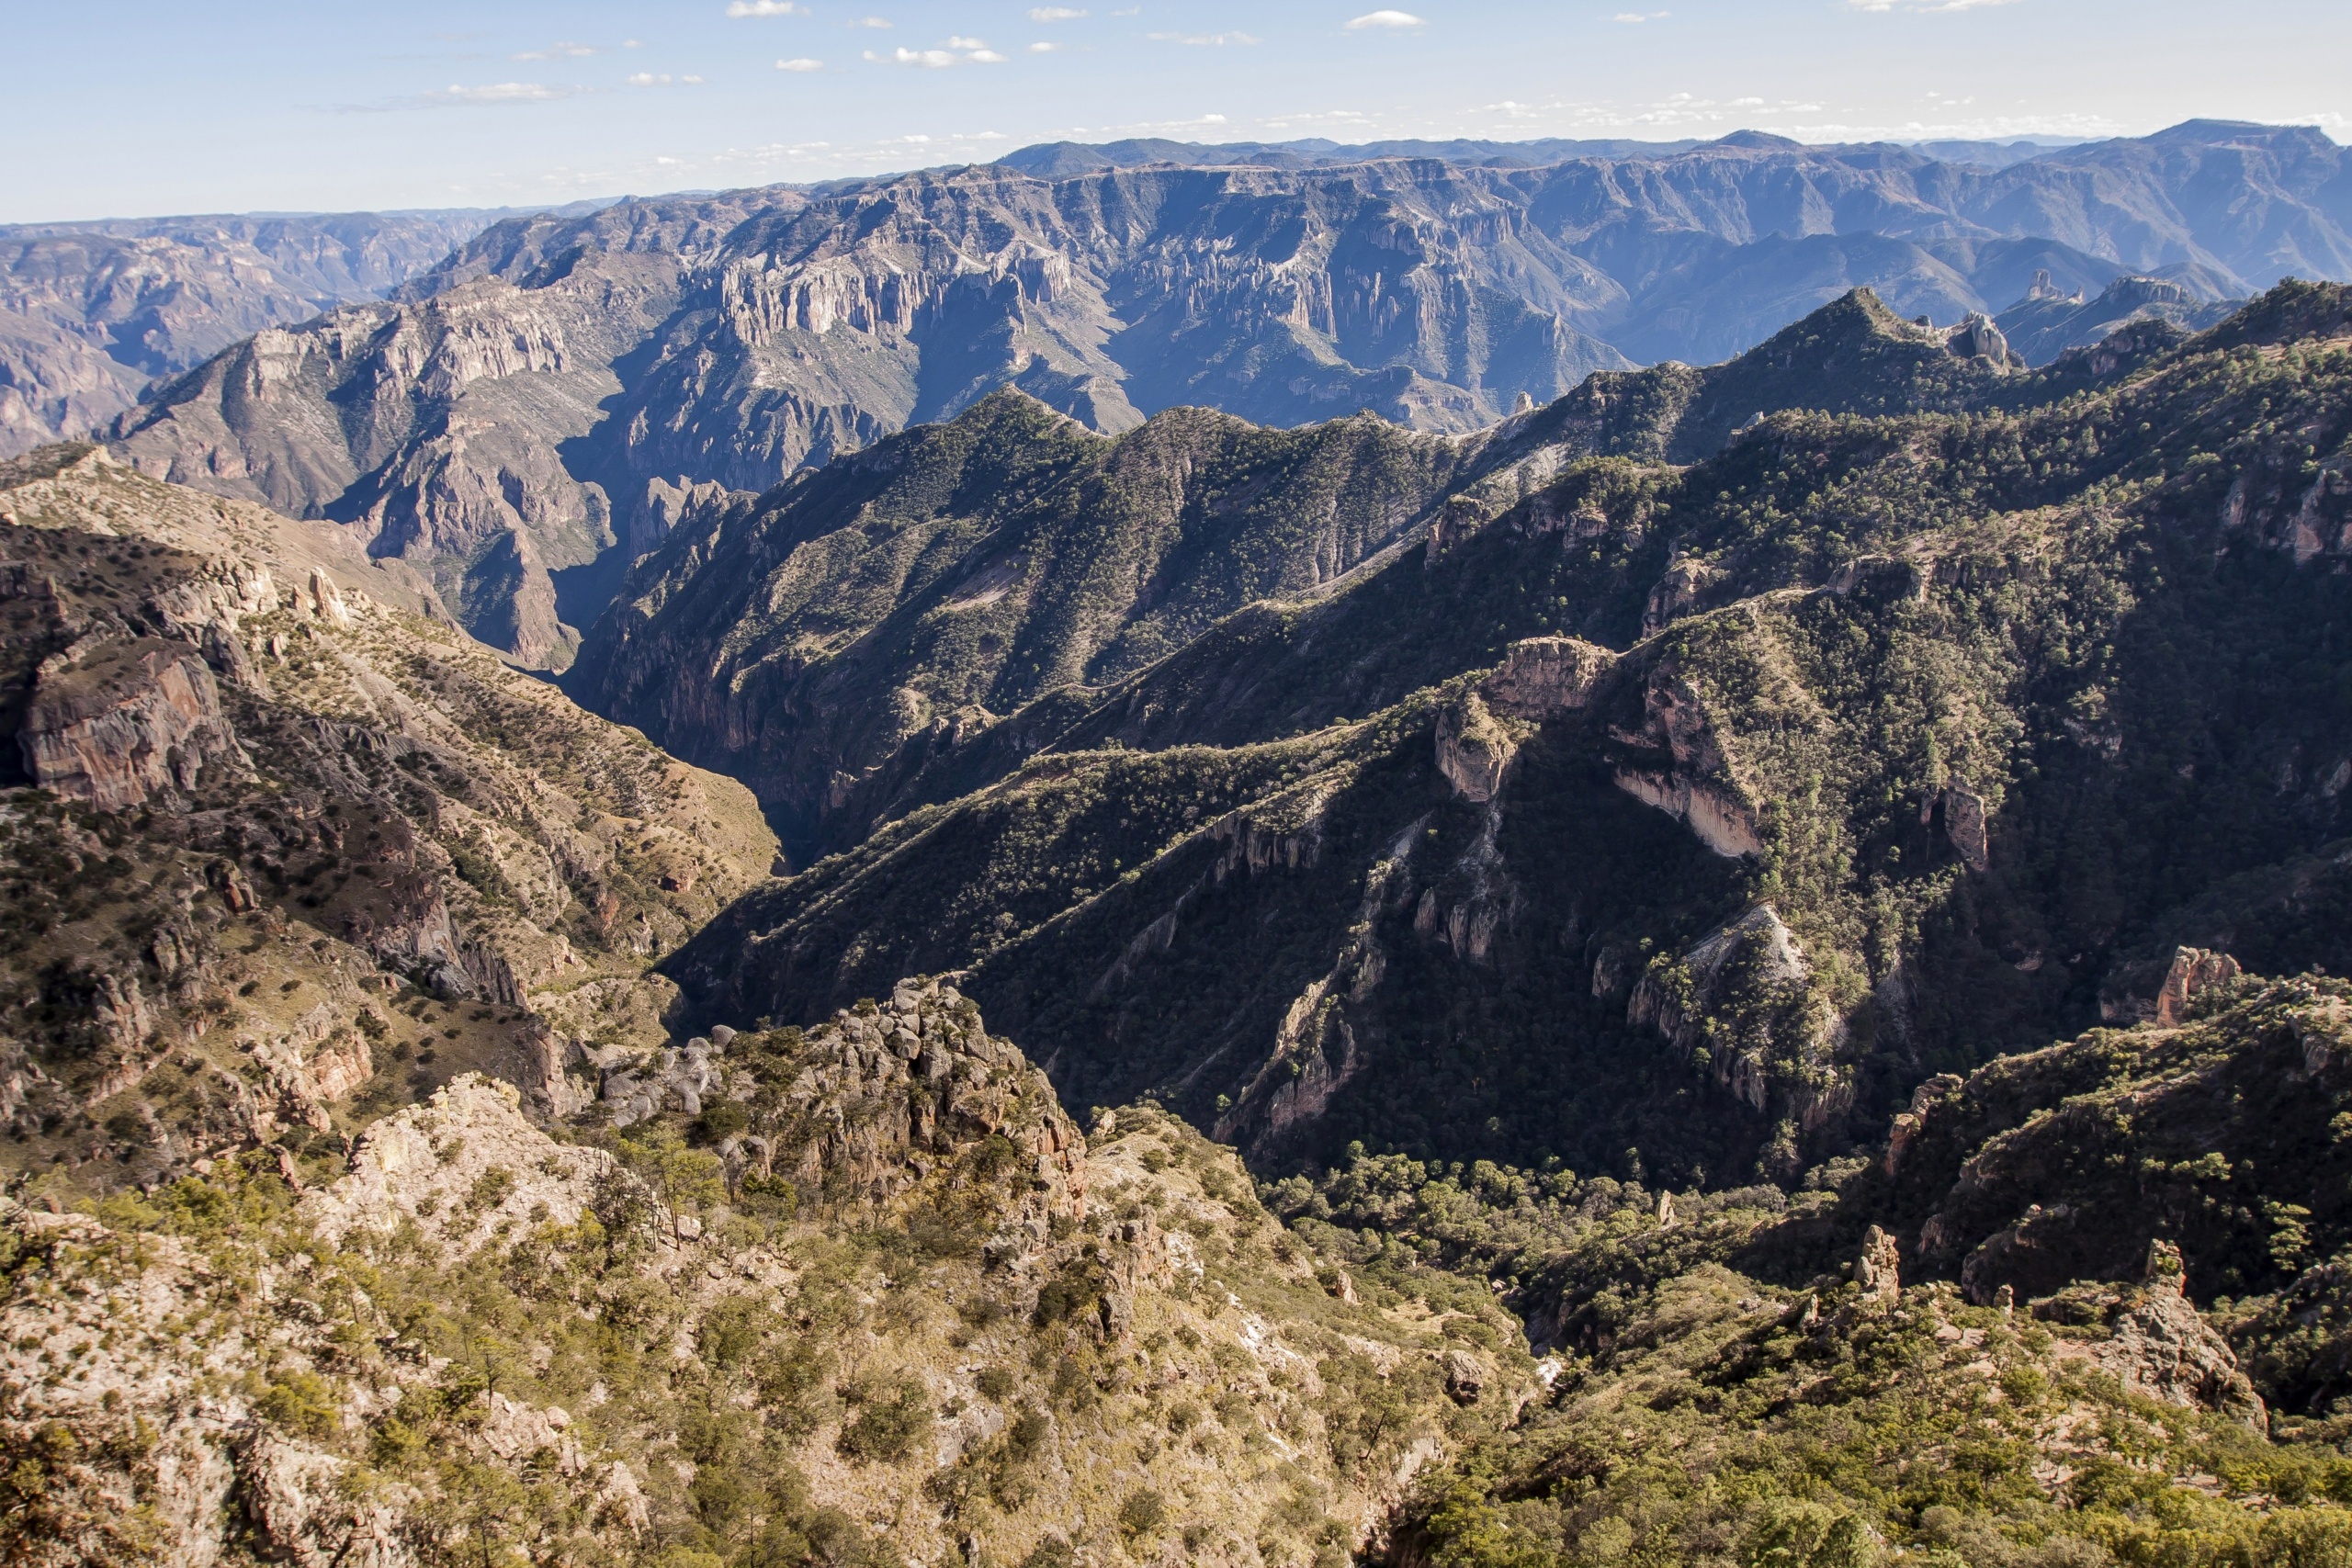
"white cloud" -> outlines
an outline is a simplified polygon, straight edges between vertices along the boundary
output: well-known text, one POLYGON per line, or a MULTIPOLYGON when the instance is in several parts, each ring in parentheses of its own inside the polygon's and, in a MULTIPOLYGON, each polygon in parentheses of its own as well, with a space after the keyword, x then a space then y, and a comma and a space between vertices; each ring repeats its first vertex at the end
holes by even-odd
POLYGON ((1066 46, 1055 42, 1044 41, 1035 41, 1026 46, 1026 53, 1046 53, 1063 50, 1066 46))
POLYGON ((1347 30, 1361 30, 1370 28, 1412 28, 1425 26, 1424 18, 1404 11, 1394 9, 1380 9, 1355 17, 1344 24, 1347 30))
POLYGON ((864 51, 864 58, 870 62, 910 66, 930 69, 944 69, 965 63, 1002 63, 1006 56, 987 47, 978 39, 958 37, 948 39, 945 47, 920 50, 900 47, 887 55, 871 51, 864 51))
POLYGON ((702 85, 705 79, 698 74, 687 74, 681 76, 646 72, 639 72, 626 78, 627 84, 633 86, 659 86, 673 85, 702 85))
POLYGON ((592 56, 599 51, 594 48, 574 42, 559 42, 542 50, 519 52, 509 57, 518 62, 579 58, 592 56))
POLYGON ((895 24, 884 18, 875 16, 868 16, 847 24, 852 28, 882 30, 891 30, 895 24))
POLYGON ((823 70, 823 62, 815 59, 804 58, 780 59, 775 62, 775 70, 793 73, 812 73, 823 70))
POLYGON ((779 17, 805 13, 805 8, 796 4, 794 0, 730 0, 725 14, 729 17, 735 18, 779 17))
POLYGON ((1028 18, 1034 22, 1047 23, 1083 18, 1089 14, 1085 9, 1053 6, 1033 7, 1027 13, 1028 18))
POLYGON ((636 39, 628 39, 623 41, 621 47, 625 49, 633 50, 644 47, 643 41, 636 39))
POLYGON ((1867 13, 1886 13, 1894 11, 1932 12, 1956 12, 2016 4, 2018 0, 1848 0, 1849 8, 1867 13))
POLYGON ((574 87, 555 87, 535 83, 509 82, 477 85, 452 85, 445 89, 429 91, 419 96, 425 103, 476 106, 553 101, 573 96, 582 89, 574 87))
POLYGON ((1616 14, 1611 19, 1620 24, 1637 25, 1652 19, 1662 19, 1671 16, 1669 11, 1660 11, 1647 14, 1628 12, 1616 14))
POLYGON ((1222 47, 1229 44, 1248 46, 1259 43, 1260 39, 1252 35, 1238 32, 1194 35, 1164 32, 1154 32, 1147 36, 1154 41, 1170 42, 1192 47, 1222 47))

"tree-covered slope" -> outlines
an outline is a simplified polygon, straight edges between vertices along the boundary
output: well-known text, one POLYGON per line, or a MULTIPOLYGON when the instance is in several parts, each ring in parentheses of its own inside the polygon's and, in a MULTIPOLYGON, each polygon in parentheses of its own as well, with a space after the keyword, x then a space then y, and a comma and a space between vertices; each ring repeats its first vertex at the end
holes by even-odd
MULTIPOLYGON (((636 571, 591 636, 567 684, 588 705, 640 728, 677 753, 752 782, 798 852, 854 843, 876 820, 1000 773, 1056 735, 1076 705, 1164 705, 1127 684, 1201 664, 1200 649, 1231 639, 1221 619, 1248 604, 1308 605, 1363 580, 1427 532, 1442 546, 1535 494, 1576 459, 1611 454, 1655 461, 1716 448, 1735 423, 1789 406, 1856 412, 1971 406, 2010 389, 2020 370, 1988 328, 1939 332, 1903 321, 1859 292, 1722 367, 1597 374, 1566 397, 1471 438, 1416 436, 1364 417, 1277 433, 1197 410, 1174 410, 1113 441, 1091 436, 1015 393, 994 396, 945 424, 910 432, 758 501, 698 509, 636 571)), ((1340 597, 1355 658, 1321 647, 1278 686, 1304 696, 1348 671, 1396 665, 1375 683, 1387 699, 1469 665, 1468 648, 1498 650, 1482 607, 1452 617, 1408 605, 1421 635, 1399 643, 1394 620, 1366 627, 1364 592, 1340 597)), ((1622 642, 1639 623, 1583 582, 1554 592, 1622 642)), ((1287 730, 1238 727, 1222 697, 1216 728, 1185 727, 1182 739, 1263 738, 1287 730)), ((1374 595, 1393 601, 1410 574, 1385 572, 1374 595)), ((1335 615, 1321 615, 1303 635, 1313 643, 1335 615)), ((1554 509, 1589 503, 1553 494, 1554 509)))
POLYGON ((1925 1562, 1965 1565, 2336 1563, 2352 1547, 2344 1427, 2344 981, 2212 976, 2204 982, 2178 987, 2182 1019, 2091 1034, 1934 1083, 1868 1147, 1810 1171, 1802 1187, 1667 1195, 1569 1171, 1444 1168, 1361 1156, 1313 1181, 1295 1177, 1270 1192, 1275 1209, 1361 1280, 1434 1263, 1487 1272, 1562 1359, 1548 1398, 1514 1427, 1428 1477, 1402 1510, 1391 1560, 1482 1568, 1527 1563, 1925 1562))
MULTIPOLYGON (((905 968, 968 970, 972 992, 1023 1032, 1067 1094, 1108 1103, 1148 1089, 1275 1159, 1363 1139, 1420 1153, 1618 1161, 1724 1178, 1788 1171, 1888 1112, 1918 1079, 2131 1008, 2142 960, 2223 915, 2257 926, 2282 897, 2326 897, 2313 856, 2340 835, 2338 772, 2352 755, 2343 682, 2346 300, 2339 289, 2287 286, 2197 340, 2143 336, 2050 368, 1906 383, 1928 412, 1770 413, 1696 465, 1564 459, 1556 479, 1457 488, 1421 539, 1305 603, 1252 605, 1119 687, 1048 695, 918 782, 938 800, 730 911, 675 961, 695 1007, 783 1018, 854 998, 905 968)), ((2299 961, 2344 962, 2325 941, 2299 961)))

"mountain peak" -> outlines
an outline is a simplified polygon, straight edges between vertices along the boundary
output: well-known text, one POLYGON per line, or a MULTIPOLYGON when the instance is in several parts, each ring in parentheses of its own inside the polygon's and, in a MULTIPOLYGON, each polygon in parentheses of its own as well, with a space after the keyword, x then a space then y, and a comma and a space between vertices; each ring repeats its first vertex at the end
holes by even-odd
POLYGON ((1786 137, 1753 130, 1740 130, 1704 145, 1712 147, 1732 148, 1767 152, 1802 151, 1805 144, 1786 137))

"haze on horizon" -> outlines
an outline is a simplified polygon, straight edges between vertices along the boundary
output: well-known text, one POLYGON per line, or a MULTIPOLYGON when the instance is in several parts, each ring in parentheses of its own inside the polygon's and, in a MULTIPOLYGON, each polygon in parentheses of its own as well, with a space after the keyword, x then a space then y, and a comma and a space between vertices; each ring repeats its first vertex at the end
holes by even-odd
POLYGON ((2340 141, 2352 125, 2352 9, 2317 0, 2256 0, 2227 7, 2187 0, 1674 0, 1643 6, 1417 2, 1403 9, 1313 0, 1279 8, 1228 0, 1040 6, 1000 0, 695 0, 694 5, 530 0, 494 8, 427 0, 398 15, 254 0, 199 8, 141 3, 102 8, 16 2, 0 17, 8 58, 46 63, 12 83, 0 222, 177 213, 492 206, 821 179, 988 160, 1032 141, 1153 136, 1203 141, 1471 137, 1704 138, 1756 128, 1811 141, 2139 135, 2194 117, 2314 124, 2340 141))

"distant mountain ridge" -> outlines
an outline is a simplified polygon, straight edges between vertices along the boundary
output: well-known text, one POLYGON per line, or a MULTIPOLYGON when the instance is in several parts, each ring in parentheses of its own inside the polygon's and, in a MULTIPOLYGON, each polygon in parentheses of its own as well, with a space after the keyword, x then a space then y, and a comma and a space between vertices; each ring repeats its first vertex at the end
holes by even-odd
MULTIPOLYGON (((1303 139, 1276 142, 1202 143, 1141 137, 1095 144, 1061 141, 1026 145, 997 161, 998 165, 1045 177, 1160 164, 1193 166, 1322 167, 1393 157, 1435 158, 1449 162, 1508 167, 1536 167, 1577 158, 1668 157, 1706 144, 1702 139, 1666 140, 1541 138, 1517 141, 1479 139, 1390 139, 1347 145, 1324 139, 1303 139)), ((2075 141, 1999 141, 1959 139, 1920 142, 1860 143, 1916 151, 1940 161, 2004 166, 2079 143, 2075 141)))
POLYGON ((372 548, 424 569, 467 627, 525 663, 560 668, 627 563, 665 526, 651 486, 763 490, 909 425, 944 419, 1009 385, 1099 432, 1117 434, 1170 407, 1206 405, 1264 425, 1292 426, 1368 410, 1410 429, 1461 435, 1633 362, 1719 362, 1860 286, 1903 315, 1949 324, 2019 301, 2039 277, 2087 297, 2126 273, 2171 280, 2198 296, 2245 294, 2287 274, 2352 277, 2352 181, 2342 151, 2315 130, 2195 121, 2150 138, 2068 148, 2006 167, 1944 162, 1891 146, 1815 149, 1751 131, 1688 149, 1506 167, 1406 156, 1300 169, 1149 164, 1042 178, 1000 164, 792 187, 625 201, 587 215, 523 217, 491 226, 383 305, 355 306, 240 345, 164 387, 114 431, 119 453, 151 473, 355 527, 372 548))
MULTIPOLYGON (((151 378, 185 370, 259 330, 308 318, 342 303, 384 295, 490 224, 531 208, 340 213, 254 213, 0 225, 0 457, 90 431, 130 407, 151 378)), ((562 210, 591 210, 596 203, 578 203, 562 210)))

